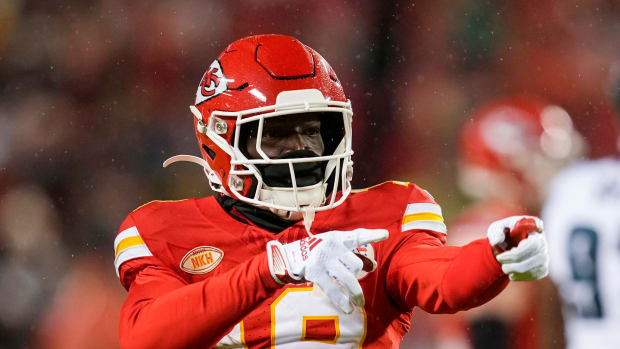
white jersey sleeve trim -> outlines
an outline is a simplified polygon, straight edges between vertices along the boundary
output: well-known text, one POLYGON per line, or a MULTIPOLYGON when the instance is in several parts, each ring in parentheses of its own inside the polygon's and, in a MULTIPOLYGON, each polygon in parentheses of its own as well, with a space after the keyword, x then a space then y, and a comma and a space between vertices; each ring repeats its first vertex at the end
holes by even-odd
POLYGON ((146 245, 138 245, 129 247, 120 252, 116 257, 114 262, 117 276, 120 276, 120 266, 125 262, 131 259, 143 257, 152 256, 152 254, 146 245))
POLYGON ((445 234, 448 233, 443 219, 441 207, 434 203, 413 203, 407 205, 405 212, 402 219, 402 230, 403 232, 408 230, 417 229, 431 230, 445 234))
POLYGON ((430 230, 442 233, 443 234, 447 234, 447 228, 443 222, 428 220, 430 221, 419 220, 404 224, 402 227, 402 232, 415 229, 430 230))
POLYGON ((119 233, 114 242, 115 258, 114 262, 117 275, 118 277, 120 274, 120 266, 125 262, 131 259, 143 257, 152 256, 152 254, 148 247, 140 235, 136 226, 131 227, 126 229, 119 233))
POLYGON ((126 229, 119 233, 115 239, 114 244, 114 250, 116 251, 120 242, 129 237, 141 236, 140 235, 136 226, 132 226, 132 227, 126 229))
POLYGON ((408 204, 404 215, 406 216, 411 214, 426 213, 433 213, 441 216, 442 214, 441 208, 438 204, 430 203, 415 203, 411 204, 408 204))

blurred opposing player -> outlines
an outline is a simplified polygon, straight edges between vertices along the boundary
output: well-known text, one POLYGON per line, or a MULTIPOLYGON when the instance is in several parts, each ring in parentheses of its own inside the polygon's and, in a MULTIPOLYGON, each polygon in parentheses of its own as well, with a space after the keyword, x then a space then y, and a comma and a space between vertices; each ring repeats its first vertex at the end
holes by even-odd
POLYGON ((460 247, 445 247, 446 231, 440 208, 429 193, 410 183, 390 182, 360 191, 352 191, 351 107, 333 70, 318 53, 291 37, 279 35, 257 35, 234 42, 210 65, 197 88, 195 104, 191 108, 202 158, 184 155, 171 158, 165 164, 183 159, 200 164, 217 196, 171 202, 152 202, 137 209, 126 218, 115 241, 115 265, 122 284, 128 289, 128 296, 121 311, 120 338, 123 348, 153 348, 316 348, 332 346, 351 348, 397 348, 409 325, 412 310, 416 305, 432 313, 448 313, 475 307, 496 296, 510 280, 538 280, 547 274, 547 252, 540 219, 528 216, 505 217, 484 228, 487 236, 460 247))
MULTIPOLYGON (((620 348, 620 279, 617 274, 620 267, 620 157, 612 157, 579 162, 563 171, 553 180, 543 212, 549 233, 548 238, 550 243, 558 247, 550 254, 551 262, 550 276, 557 285, 563 300, 563 310, 568 348, 620 348)), ((612 66, 612 96, 616 102, 620 112, 620 65, 612 66)))
MULTIPOLYGON (((574 129, 570 118, 564 109, 533 96, 511 96, 498 99, 478 108, 466 122, 461 133, 459 176, 461 190, 476 200, 457 217, 449 226, 451 234, 448 239, 449 245, 461 245, 480 236, 481 228, 502 217, 510 215, 537 214, 547 191, 548 182, 561 168, 583 155, 583 142, 581 137, 574 129)), ((483 306, 455 316, 438 319, 440 348, 447 342, 466 348, 524 348, 561 347, 562 331, 553 314, 544 314, 553 300, 554 294, 550 284, 542 282, 511 284, 502 294, 483 306)))

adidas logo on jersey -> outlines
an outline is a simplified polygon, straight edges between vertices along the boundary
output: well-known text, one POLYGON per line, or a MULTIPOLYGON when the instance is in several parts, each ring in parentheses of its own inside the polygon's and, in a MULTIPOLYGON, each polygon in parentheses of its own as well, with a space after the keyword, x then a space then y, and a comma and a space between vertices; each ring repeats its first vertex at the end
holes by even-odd
POLYGON ((180 268, 184 271, 191 274, 204 274, 213 270, 221 261, 224 255, 223 251, 217 248, 210 246, 199 246, 189 251, 183 258, 180 264, 180 268))

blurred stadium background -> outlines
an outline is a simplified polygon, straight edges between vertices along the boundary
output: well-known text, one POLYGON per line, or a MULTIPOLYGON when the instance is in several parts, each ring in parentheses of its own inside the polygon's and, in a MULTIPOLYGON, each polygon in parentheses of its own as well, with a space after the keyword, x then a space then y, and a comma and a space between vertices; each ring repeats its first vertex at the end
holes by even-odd
MULTIPOLYGON (((0 348, 117 348, 117 317, 125 292, 116 279, 113 264, 113 240, 120 222, 134 208, 153 199, 177 199, 211 194, 199 168, 180 164, 164 170, 160 165, 167 157, 181 153, 198 154, 188 105, 192 103, 197 84, 206 68, 227 44, 244 36, 261 33, 280 33, 295 36, 322 54, 333 65, 354 107, 355 188, 391 179, 413 181, 431 191, 442 206, 448 223, 468 201, 458 191, 455 175, 459 131, 473 108, 498 96, 526 92, 539 95, 564 107, 588 142, 592 159, 616 153, 617 120, 605 91, 610 64, 620 58, 620 3, 614 0, 516 1, 324 1, 258 0, 240 1, 124 1, 120 0, 58 1, 2 0, 0 8, 0 348)), ((413 331, 425 326, 414 321, 413 331)))

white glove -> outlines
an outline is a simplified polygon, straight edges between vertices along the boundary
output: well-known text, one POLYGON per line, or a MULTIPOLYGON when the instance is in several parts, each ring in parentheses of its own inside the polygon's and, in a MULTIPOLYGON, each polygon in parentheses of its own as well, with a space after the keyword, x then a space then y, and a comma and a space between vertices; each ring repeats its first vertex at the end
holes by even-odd
POLYGON ((496 255, 496 259, 500 264, 504 273, 506 273, 512 281, 529 281, 538 280, 548 275, 549 267, 549 259, 546 240, 543 234, 543 222, 539 218, 532 216, 512 216, 494 222, 489 226, 487 234, 489 242, 494 249, 496 255))
POLYGON ((377 264, 373 262, 362 261, 362 257, 351 252, 355 248, 369 243, 383 240, 388 237, 388 231, 384 229, 366 229, 361 228, 350 231, 332 231, 316 235, 287 244, 283 244, 276 240, 270 241, 267 245, 268 258, 271 275, 280 284, 312 282, 319 286, 325 293, 332 303, 349 315, 353 310, 353 305, 364 306, 364 298, 362 289, 356 277, 361 270, 373 271, 377 264))

